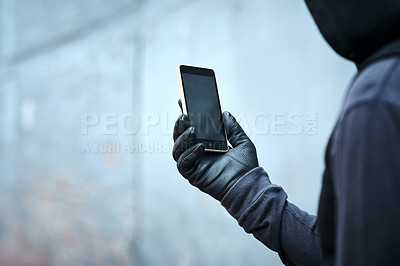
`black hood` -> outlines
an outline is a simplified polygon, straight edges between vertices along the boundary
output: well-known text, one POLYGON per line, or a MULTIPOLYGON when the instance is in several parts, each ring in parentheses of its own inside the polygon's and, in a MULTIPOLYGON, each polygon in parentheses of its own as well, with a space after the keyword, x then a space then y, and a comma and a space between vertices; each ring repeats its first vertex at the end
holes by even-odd
POLYGON ((318 27, 325 39, 338 54, 348 59, 353 61, 357 64, 361 63, 374 53, 386 45, 392 42, 400 39, 400 0, 306 0, 307 5, 318 27))

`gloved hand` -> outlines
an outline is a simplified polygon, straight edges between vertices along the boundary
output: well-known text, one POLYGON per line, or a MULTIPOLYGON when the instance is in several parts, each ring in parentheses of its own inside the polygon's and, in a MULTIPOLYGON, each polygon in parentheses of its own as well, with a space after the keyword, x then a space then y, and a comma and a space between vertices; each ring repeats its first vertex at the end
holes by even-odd
POLYGON ((222 199, 229 190, 244 174, 258 166, 258 161, 255 147, 236 120, 229 112, 223 112, 223 120, 229 142, 233 147, 227 153, 205 152, 205 147, 203 143, 196 143, 196 129, 191 124, 188 116, 183 114, 179 116, 175 124, 173 136, 175 142, 173 149, 173 157, 177 163, 177 167, 179 171, 190 183, 219 201, 223 200, 222 199))

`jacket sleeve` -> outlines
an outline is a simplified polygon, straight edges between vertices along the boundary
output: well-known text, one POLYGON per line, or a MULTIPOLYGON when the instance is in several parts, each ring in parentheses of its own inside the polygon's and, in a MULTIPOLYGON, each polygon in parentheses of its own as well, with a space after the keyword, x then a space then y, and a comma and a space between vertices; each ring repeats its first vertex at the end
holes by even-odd
POLYGON ((261 167, 257 167, 241 178, 230 190, 223 199, 221 203, 247 233, 251 233, 260 241, 269 248, 279 253, 280 258, 285 265, 304 265, 309 266, 321 264, 321 257, 317 227, 317 220, 316 216, 310 215, 287 201, 287 195, 281 187, 271 183, 267 174, 261 167))
POLYGON ((337 217, 336 248, 336 264, 341 265, 399 265, 399 249, 398 244, 400 237, 400 195, 399 191, 400 185, 400 110, 396 107, 378 102, 373 102, 356 107, 344 117, 338 129, 338 133, 335 146, 336 151, 334 155, 335 166, 334 170, 333 181, 336 194, 337 217))

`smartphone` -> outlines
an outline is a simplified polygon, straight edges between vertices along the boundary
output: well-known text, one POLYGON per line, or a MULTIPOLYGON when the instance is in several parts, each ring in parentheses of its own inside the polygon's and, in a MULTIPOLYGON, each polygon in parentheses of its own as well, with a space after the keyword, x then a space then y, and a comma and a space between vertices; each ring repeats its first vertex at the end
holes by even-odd
POLYGON ((228 145, 226 133, 223 121, 222 114, 218 92, 215 74, 212 69, 183 65, 179 65, 177 68, 178 77, 180 85, 180 89, 182 106, 182 110, 189 118, 196 131, 198 143, 204 143, 206 151, 221 152, 228 152, 228 145))

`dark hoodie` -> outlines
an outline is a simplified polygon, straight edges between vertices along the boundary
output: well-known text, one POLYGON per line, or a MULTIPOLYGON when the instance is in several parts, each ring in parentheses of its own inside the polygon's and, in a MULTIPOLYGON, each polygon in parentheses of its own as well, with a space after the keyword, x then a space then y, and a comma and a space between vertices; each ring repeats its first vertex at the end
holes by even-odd
MULTIPOLYGON (((392 42, 400 39, 400 1, 396 0, 305 0, 307 5, 320 31, 325 39, 338 54, 354 62, 358 65, 365 64, 369 57, 388 44, 392 42)), ((391 50, 384 56, 398 54, 399 49, 391 50)))
POLYGON ((246 231, 252 234, 269 248, 278 252, 285 265, 400 265, 399 249, 397 245, 400 239, 400 0, 382 0, 378 1, 366 0, 306 0, 307 5, 322 34, 326 40, 338 54, 355 62, 359 70, 350 85, 338 120, 327 147, 325 159, 326 167, 324 174, 318 213, 318 218, 303 211, 287 201, 287 196, 282 188, 271 183, 267 174, 261 167, 254 169, 241 178, 226 195, 221 203, 246 231))

